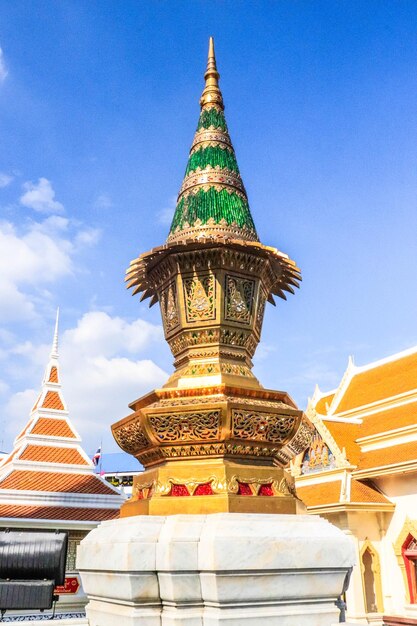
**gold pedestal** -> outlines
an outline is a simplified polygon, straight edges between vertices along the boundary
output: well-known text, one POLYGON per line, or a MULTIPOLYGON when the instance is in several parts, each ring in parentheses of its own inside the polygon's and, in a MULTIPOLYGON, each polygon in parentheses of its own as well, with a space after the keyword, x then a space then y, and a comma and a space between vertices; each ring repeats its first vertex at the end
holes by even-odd
POLYGON ((290 477, 283 469, 289 459, 303 450, 311 435, 310 427, 287 393, 259 388, 233 387, 223 384, 218 386, 199 388, 164 388, 156 390, 132 403, 134 413, 112 426, 113 435, 122 448, 136 457, 148 469, 135 478, 132 498, 122 506, 121 515, 152 514, 235 512, 295 513, 298 507, 290 477))

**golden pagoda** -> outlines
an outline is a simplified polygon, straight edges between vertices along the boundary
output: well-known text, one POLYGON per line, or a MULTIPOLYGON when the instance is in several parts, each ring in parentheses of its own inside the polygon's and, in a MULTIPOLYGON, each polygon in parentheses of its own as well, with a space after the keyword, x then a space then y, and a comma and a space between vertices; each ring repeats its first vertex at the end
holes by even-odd
POLYGON ((264 389, 252 372, 252 358, 259 342, 266 301, 274 303, 274 296, 286 299, 285 292, 293 293, 301 277, 296 265, 286 254, 259 242, 226 123, 213 42, 210 38, 204 91, 200 100, 201 111, 171 228, 166 243, 134 259, 127 271, 127 282, 134 294, 142 292, 141 301, 150 297, 150 306, 159 301, 166 339, 174 356, 174 372, 164 386, 131 403, 132 414, 112 425, 113 435, 121 448, 136 457, 146 470, 135 478, 132 498, 122 506, 120 515, 229 512, 296 513, 298 502, 284 466, 309 445, 312 435, 311 425, 286 392, 264 389))

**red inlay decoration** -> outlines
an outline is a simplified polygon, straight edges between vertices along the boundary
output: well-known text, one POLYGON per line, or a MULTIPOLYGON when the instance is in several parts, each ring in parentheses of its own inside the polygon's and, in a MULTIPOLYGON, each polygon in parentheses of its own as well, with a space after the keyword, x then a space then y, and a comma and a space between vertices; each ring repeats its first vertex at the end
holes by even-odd
POLYGON ((175 497, 184 496, 189 496, 190 494, 186 486, 182 484, 173 484, 171 488, 170 495, 175 497))
POLYGON ((417 584, 416 575, 417 553, 417 540, 410 533, 402 547, 402 554, 404 561, 408 585, 409 588, 410 604, 417 604, 417 584))
POLYGON ((238 495, 242 495, 249 496, 253 495, 249 484, 247 483, 239 482, 238 480, 238 495))
POLYGON ((205 495, 213 495, 213 491, 211 483, 205 483, 198 485, 193 494, 194 496, 205 495))
POLYGON ((144 491, 143 489, 139 489, 137 493, 138 497, 139 500, 144 499, 144 491))
POLYGON ((261 485, 259 491, 258 490, 258 495, 263 496, 273 496, 274 494, 272 488, 272 484, 264 484, 266 485, 261 485))

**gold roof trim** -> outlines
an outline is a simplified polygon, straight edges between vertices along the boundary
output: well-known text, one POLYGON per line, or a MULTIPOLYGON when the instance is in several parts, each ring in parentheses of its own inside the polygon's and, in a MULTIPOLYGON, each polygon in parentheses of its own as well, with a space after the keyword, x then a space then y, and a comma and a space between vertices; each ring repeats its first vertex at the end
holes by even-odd
POLYGON ((184 179, 178 198, 180 198, 184 192, 195 186, 199 186, 207 184, 211 186, 214 184, 220 184, 226 186, 232 187, 234 192, 236 188, 245 194, 245 189, 242 181, 240 175, 237 174, 228 170, 221 169, 217 170, 208 166, 203 170, 194 172, 184 179))

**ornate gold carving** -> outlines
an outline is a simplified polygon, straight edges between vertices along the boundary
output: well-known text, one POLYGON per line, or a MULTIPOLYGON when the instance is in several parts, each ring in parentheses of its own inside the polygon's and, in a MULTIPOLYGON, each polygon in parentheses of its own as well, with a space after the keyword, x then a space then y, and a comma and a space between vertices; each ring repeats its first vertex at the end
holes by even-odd
POLYGON ((163 452, 166 458, 171 458, 198 457, 205 456, 218 456, 225 453, 225 443, 214 443, 212 444, 207 444, 183 446, 175 446, 168 448, 164 448, 163 452))
POLYGON ((215 282, 213 274, 198 277, 188 278, 184 280, 184 293, 186 304, 186 314, 188 322, 192 322, 215 319, 215 282))
POLYGON ((136 484, 133 490, 133 496, 145 499, 150 498, 154 493, 154 481, 153 481, 141 484, 136 484))
POLYGON ((161 442, 206 440, 217 439, 220 433, 220 420, 221 414, 220 410, 213 410, 213 411, 193 413, 149 415, 149 422, 157 439, 161 442))
MULTIPOLYGON (((205 186, 212 187, 217 184, 230 187, 232 191, 238 190, 245 195, 245 189, 241 178, 238 173, 223 169, 206 168, 202 171, 197 171, 190 174, 183 181, 178 197, 178 200, 183 193, 195 187, 199 190, 205 186)), ((186 229, 188 225, 184 224, 182 230, 186 229)))
POLYGON ((220 370, 221 372, 226 374, 237 375, 252 378, 256 378, 247 365, 241 365, 225 362, 227 363, 221 363, 220 370))
POLYGON ((252 308, 255 283, 253 280, 230 275, 226 275, 225 317, 229 320, 242 322, 248 324, 250 321, 252 308))
POLYGON ((223 147, 227 146, 232 147, 230 136, 226 133, 212 129, 202 129, 195 133, 193 141, 190 152, 190 155, 197 150, 201 149, 202 145, 201 144, 207 145, 211 145, 223 147))
POLYGON ((290 449, 293 454, 292 456, 296 456, 305 450, 310 444, 313 438, 314 430, 303 420, 295 436, 289 443, 287 447, 290 449))
POLYGON ((206 484, 210 484, 213 491, 213 493, 226 493, 227 490, 226 485, 226 481, 222 480, 216 475, 212 475, 206 478, 198 478, 182 479, 170 478, 163 483, 157 482, 155 486, 155 494, 162 496, 170 496, 172 485, 185 485, 187 488, 191 496, 193 496, 196 489, 199 485, 206 484))
POLYGON ((153 408, 161 408, 199 404, 204 404, 209 403, 213 405, 220 401, 230 401, 242 405, 258 406, 279 409, 288 409, 289 407, 284 402, 259 399, 255 398, 224 395, 220 393, 214 393, 213 395, 201 396, 187 396, 180 398, 162 398, 152 405, 153 408))
POLYGON ((209 363, 197 363, 193 362, 181 372, 181 376, 185 377, 198 376, 206 376, 221 373, 242 376, 250 378, 254 378, 254 375, 247 365, 241 365, 234 363, 223 362, 219 363, 215 362, 209 363))
POLYGON ((273 443, 282 443, 287 439, 294 427, 296 420, 295 416, 287 415, 279 415, 272 413, 232 409, 232 435, 237 438, 242 439, 248 439, 260 441, 267 441, 273 443))
POLYGON ((270 485, 274 496, 286 496, 291 495, 288 489, 288 486, 284 478, 278 481, 273 477, 261 478, 254 477, 250 478, 234 475, 228 482, 227 489, 230 494, 237 494, 239 490, 239 483, 243 483, 248 484, 254 496, 258 496, 261 486, 266 485, 270 485))
POLYGON ((263 319, 266 301, 265 295, 260 292, 259 294, 258 305, 256 316, 256 323, 257 329, 260 335, 263 319))
POLYGON ((170 283, 168 287, 161 293, 160 299, 160 303, 163 320, 166 332, 169 332, 176 327, 179 323, 179 319, 177 307, 176 302, 176 288, 175 283, 170 283))
POLYGON ((136 420, 137 421, 132 421, 125 425, 113 429, 113 435, 120 447, 127 452, 133 454, 137 453, 138 449, 147 447, 150 443, 145 434, 141 426, 140 422, 136 420))

